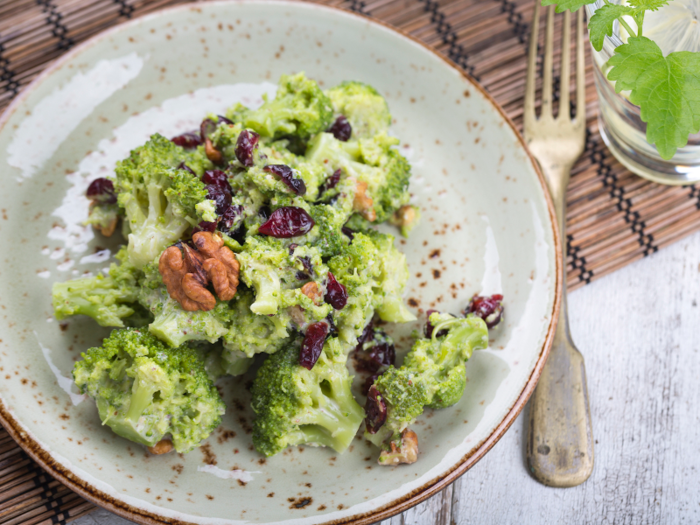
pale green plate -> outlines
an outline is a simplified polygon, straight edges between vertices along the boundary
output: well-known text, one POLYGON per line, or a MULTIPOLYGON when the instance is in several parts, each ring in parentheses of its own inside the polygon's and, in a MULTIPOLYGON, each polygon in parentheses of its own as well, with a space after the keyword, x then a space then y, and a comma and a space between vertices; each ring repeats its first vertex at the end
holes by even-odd
MULTIPOLYGON (((202 4, 171 9, 124 24, 79 46, 51 67, 17 98, 0 120, 0 166, 4 186, 0 198, 0 232, 4 254, 0 274, 0 419, 22 446, 52 474, 89 499, 135 521, 200 523, 376 521, 417 503, 455 479, 481 457, 507 429, 531 393, 546 356, 561 292, 557 235, 543 181, 509 120, 480 88, 428 48, 380 24, 343 11, 304 3, 239 2, 202 4), (155 131, 171 136, 196 126, 205 112, 221 112, 235 101, 253 104, 284 74, 303 70, 327 88, 349 78, 370 83, 386 96, 395 120, 394 131, 403 141, 413 164, 412 194, 423 210, 423 221, 409 241, 399 241, 413 271, 406 297, 422 323, 429 308, 459 313, 474 292, 505 294, 506 324, 494 333, 491 349, 477 353, 468 364, 468 390, 457 407, 426 413, 415 426, 420 440, 420 460, 413 465, 389 468, 375 464, 376 453, 361 438, 343 456, 326 449, 299 448, 266 460, 252 450, 245 378, 222 382, 228 407, 223 426, 202 448, 187 455, 154 457, 101 426, 92 402, 82 401, 69 380, 73 361, 108 332, 87 319, 74 319, 62 328, 51 316, 50 285, 104 268, 115 245, 81 225, 89 205, 83 194, 89 179, 109 174, 117 160, 155 131)), ((398 345, 405 349, 409 341, 400 337, 398 345)))

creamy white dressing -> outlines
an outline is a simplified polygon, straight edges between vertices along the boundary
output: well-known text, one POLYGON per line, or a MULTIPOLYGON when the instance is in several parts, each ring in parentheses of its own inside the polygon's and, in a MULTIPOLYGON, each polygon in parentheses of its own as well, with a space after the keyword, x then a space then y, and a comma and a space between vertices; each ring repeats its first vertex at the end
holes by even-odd
POLYGON ((222 479, 233 479, 241 481, 245 483, 252 481, 254 479, 252 474, 262 473, 259 471, 248 471, 236 469, 232 470, 224 470, 212 465, 207 464, 205 465, 201 465, 197 467, 197 471, 210 474, 222 479))
POLYGON ((147 57, 140 57, 135 52, 119 58, 100 60, 94 67, 86 72, 79 72, 61 87, 56 88, 35 105, 32 114, 23 119, 7 149, 8 164, 21 170, 21 176, 18 180, 31 177, 52 157, 66 138, 102 103, 137 76, 141 70, 147 57))
POLYGON ((111 255, 111 251, 108 249, 104 249, 93 254, 85 256, 80 259, 80 264, 99 263, 105 262, 110 259, 111 255))
MULTIPOLYGON (((53 362, 50 356, 51 354, 51 350, 42 344, 38 337, 38 333, 34 331, 35 336, 40 347, 43 355, 49 367, 55 376, 59 387, 66 392, 69 396, 73 405, 77 405, 84 401, 88 396, 84 394, 77 394, 72 391, 73 379, 63 375, 61 371, 53 362)), ((46 322, 51 322, 49 317, 46 322)))

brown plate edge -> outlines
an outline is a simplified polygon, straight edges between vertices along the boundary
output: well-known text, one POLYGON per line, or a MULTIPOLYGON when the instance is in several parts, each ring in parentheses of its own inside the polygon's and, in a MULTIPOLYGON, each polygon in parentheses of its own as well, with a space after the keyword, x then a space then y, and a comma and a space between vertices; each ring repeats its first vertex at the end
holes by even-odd
MULTIPOLYGON (((427 50, 453 69, 483 95, 511 128, 529 158, 541 184, 549 213, 555 248, 555 293, 550 324, 538 360, 522 392, 502 421, 477 449, 466 455, 444 475, 439 476, 400 498, 373 511, 327 522, 323 525, 337 525, 351 523, 367 525, 389 518, 418 504, 443 489, 467 471, 489 451, 510 427, 534 391, 552 345, 560 309, 563 291, 563 259, 560 237, 554 207, 546 182, 539 166, 513 122, 490 94, 468 74, 460 69, 453 61, 445 57, 429 46, 401 30, 382 21, 338 7, 303 1, 268 0, 263 3, 304 4, 354 17, 396 33, 427 50)), ((184 525, 196 525, 190 522, 165 517, 134 507, 99 490, 77 476, 57 462, 28 435, 6 408, 0 398, 0 423, 24 451, 45 470, 69 488, 91 502, 127 519, 147 525, 173 524, 184 525)), ((38 76, 13 100, 0 117, 0 129, 2 129, 16 109, 41 82, 65 62, 109 35, 129 25, 176 10, 202 10, 197 4, 191 3, 172 7, 125 22, 92 37, 55 61, 38 76)), ((217 0, 206 4, 251 3, 256 0, 217 0)))

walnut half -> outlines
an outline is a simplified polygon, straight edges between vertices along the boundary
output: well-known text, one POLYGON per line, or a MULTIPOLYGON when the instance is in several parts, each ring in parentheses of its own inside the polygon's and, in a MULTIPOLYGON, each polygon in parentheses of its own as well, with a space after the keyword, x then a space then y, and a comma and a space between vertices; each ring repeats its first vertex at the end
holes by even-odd
POLYGON ((198 232, 193 237, 193 243, 197 247, 198 251, 206 257, 203 267, 213 284, 215 290, 218 296, 222 300, 230 300, 235 296, 239 282, 239 272, 240 266, 234 254, 228 247, 224 246, 223 240, 220 236, 207 232, 198 232))
POLYGON ((159 262, 159 270, 170 296, 175 300, 187 311, 207 311, 216 307, 216 297, 206 288, 211 281, 218 298, 226 302, 234 297, 238 287, 239 264, 231 250, 223 245, 223 241, 220 237, 209 232, 199 232, 192 236, 196 249, 182 243, 169 247, 161 256, 159 262))

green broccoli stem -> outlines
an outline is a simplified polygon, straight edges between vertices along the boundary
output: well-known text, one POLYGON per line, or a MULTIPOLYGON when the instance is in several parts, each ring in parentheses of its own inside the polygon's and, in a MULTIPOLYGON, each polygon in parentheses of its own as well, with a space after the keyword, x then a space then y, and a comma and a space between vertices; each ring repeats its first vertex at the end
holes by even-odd
POLYGON ((320 396, 314 406, 302 413, 296 422, 305 436, 306 442, 329 446, 338 452, 342 452, 350 445, 358 430, 364 417, 363 409, 355 402, 348 383, 342 379, 336 379, 328 383, 330 387, 330 392, 322 392, 323 387, 320 388, 320 396))
POLYGON ((179 326, 179 317, 182 316, 175 311, 168 313, 161 313, 155 316, 153 321, 148 328, 149 332, 168 344, 173 347, 177 347, 194 338, 188 331, 179 326))
POLYGON ((147 383, 136 378, 133 385, 132 394, 128 411, 127 410, 126 418, 136 423, 144 411, 150 404, 157 389, 152 386, 147 386, 147 383))
POLYGON ((55 283, 52 290, 54 313, 57 320, 61 320, 74 315, 86 315, 92 318, 102 326, 124 327, 123 319, 133 314, 134 310, 129 303, 135 303, 137 298, 133 288, 118 283, 110 277, 97 276, 59 283, 55 283))
POLYGON ((261 108, 246 115, 243 123, 245 127, 253 130, 263 136, 272 138, 276 135, 281 134, 293 134, 297 127, 291 120, 294 116, 294 112, 288 106, 288 101, 284 98, 280 100, 276 99, 267 103, 261 108))
POLYGON ((151 403, 157 389, 152 386, 149 387, 147 382, 141 381, 136 377, 133 385, 129 407, 125 416, 119 418, 117 414, 108 413, 109 405, 103 398, 98 398, 97 401, 98 408, 103 425, 108 424, 112 430, 118 435, 129 440, 149 446, 153 446, 162 436, 157 435, 151 436, 145 436, 139 426, 139 421, 143 413, 151 403))

